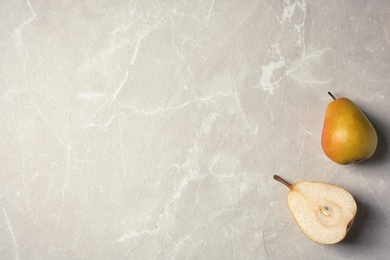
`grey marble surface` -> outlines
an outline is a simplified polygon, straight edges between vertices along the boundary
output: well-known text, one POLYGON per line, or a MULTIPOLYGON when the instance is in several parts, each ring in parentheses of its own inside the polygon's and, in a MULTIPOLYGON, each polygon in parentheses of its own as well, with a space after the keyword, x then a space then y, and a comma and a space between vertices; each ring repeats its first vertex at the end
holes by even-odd
POLYGON ((390 101, 390 1, 237 1, 183 1, 179 0, 159 1, 91 1, 1 0, 0 8, 0 259, 386 259, 390 253, 390 166, 389 157, 390 101), (303 180, 328 182, 343 187, 353 194, 358 203, 357 217, 349 235, 343 242, 335 245, 316 244, 303 235, 291 215, 286 204, 287 189, 271 179, 275 173, 292 182, 303 180), (326 91, 350 98, 364 110, 376 128, 379 136, 379 147, 372 158, 359 164, 339 167, 323 154, 320 143, 325 108, 331 100, 326 91))

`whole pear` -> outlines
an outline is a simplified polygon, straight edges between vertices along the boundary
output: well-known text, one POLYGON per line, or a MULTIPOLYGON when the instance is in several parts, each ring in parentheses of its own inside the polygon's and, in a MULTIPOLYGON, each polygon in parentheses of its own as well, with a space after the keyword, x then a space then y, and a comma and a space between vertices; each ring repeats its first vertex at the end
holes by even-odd
POLYGON ((345 165, 364 160, 372 156, 376 149, 377 145, 377 134, 372 124, 361 110, 350 100, 344 97, 342 98, 335 98, 329 91, 328 94, 335 100, 327 106, 324 122, 321 142, 323 150, 327 157, 338 164, 345 165))

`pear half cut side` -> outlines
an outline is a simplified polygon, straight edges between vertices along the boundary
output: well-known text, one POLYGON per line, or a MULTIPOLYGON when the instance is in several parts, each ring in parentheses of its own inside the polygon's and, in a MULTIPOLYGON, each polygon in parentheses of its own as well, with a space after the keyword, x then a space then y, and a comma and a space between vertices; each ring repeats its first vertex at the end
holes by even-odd
POLYGON ((339 242, 345 238, 351 227, 357 211, 357 205, 352 195, 344 189, 334 185, 316 182, 301 181, 293 185, 289 184, 278 176, 273 177, 287 186, 290 190, 287 195, 287 204, 296 222, 304 234, 315 242, 323 244, 334 244, 339 242))

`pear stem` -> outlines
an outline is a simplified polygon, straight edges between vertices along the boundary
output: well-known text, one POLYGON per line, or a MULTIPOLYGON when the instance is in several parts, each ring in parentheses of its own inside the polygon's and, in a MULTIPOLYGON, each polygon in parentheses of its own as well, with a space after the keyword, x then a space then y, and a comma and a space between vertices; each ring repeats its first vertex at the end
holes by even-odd
POLYGON ((336 100, 335 96, 329 91, 328 94, 334 99, 332 100, 336 100))
POLYGON ((274 175, 273 178, 274 179, 279 182, 283 183, 285 185, 290 189, 292 189, 293 185, 289 183, 283 179, 279 176, 278 175, 274 175))

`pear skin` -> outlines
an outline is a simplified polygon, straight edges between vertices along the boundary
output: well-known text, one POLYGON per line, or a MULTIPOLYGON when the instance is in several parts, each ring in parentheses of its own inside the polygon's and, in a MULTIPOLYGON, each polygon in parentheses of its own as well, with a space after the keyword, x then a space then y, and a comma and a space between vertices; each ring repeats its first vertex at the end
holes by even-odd
POLYGON ((296 222, 304 234, 315 242, 322 244, 334 244, 343 240, 349 231, 353 223, 357 210, 357 205, 352 195, 345 190, 337 186, 329 184, 317 182, 301 181, 293 185, 287 182, 275 174, 274 179, 286 185, 290 190, 287 195, 287 204, 296 222))
POLYGON ((350 100, 346 98, 340 98, 336 99, 329 91, 328 93, 335 100, 327 106, 323 127, 321 143, 323 150, 327 157, 338 164, 345 165, 367 159, 375 152, 377 145, 377 134, 372 124, 361 110, 350 100))

